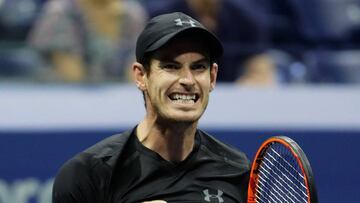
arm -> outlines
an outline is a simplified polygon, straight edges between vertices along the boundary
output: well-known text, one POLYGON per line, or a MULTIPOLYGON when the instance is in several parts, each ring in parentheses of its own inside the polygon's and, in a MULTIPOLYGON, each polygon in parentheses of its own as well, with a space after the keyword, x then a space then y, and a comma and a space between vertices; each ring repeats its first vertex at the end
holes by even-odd
POLYGON ((90 168, 84 161, 77 158, 75 158, 67 162, 66 162, 57 175, 54 182, 52 199, 54 203, 94 203, 101 202, 98 197, 97 190, 91 176, 90 168))

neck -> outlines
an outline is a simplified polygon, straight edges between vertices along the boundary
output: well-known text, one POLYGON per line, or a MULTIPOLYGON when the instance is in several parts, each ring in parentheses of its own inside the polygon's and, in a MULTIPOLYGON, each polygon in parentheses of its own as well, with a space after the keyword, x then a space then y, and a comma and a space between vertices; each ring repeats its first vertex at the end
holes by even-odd
POLYGON ((163 158, 168 161, 175 162, 179 162, 184 160, 190 154, 194 147, 195 137, 197 122, 189 124, 188 123, 180 124, 178 122, 170 124, 161 124, 161 122, 151 121, 145 119, 138 125, 137 130, 137 134, 138 138, 143 145, 148 148, 158 153, 163 158))

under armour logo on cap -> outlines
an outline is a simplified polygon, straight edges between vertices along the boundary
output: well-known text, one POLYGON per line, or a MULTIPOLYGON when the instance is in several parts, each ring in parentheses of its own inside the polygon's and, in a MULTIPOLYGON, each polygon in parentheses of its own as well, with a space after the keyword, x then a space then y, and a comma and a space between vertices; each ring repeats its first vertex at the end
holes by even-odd
POLYGON ((224 201, 223 197, 222 199, 223 191, 219 190, 217 190, 217 194, 210 194, 208 189, 204 189, 206 190, 203 190, 204 196, 205 194, 204 200, 208 202, 211 202, 211 199, 217 199, 219 203, 223 203, 224 201))
POLYGON ((178 36, 183 33, 193 33, 194 35, 181 35, 191 39, 195 36, 201 37, 201 41, 205 42, 208 52, 211 57, 215 59, 220 57, 223 52, 223 48, 221 43, 219 39, 211 32, 204 27, 201 23, 189 16, 183 13, 179 12, 174 12, 160 15, 153 17, 147 24, 144 29, 139 36, 137 40, 136 47, 136 58, 138 62, 143 63, 146 57, 144 56, 148 53, 153 52, 164 46, 169 42, 174 39, 178 36))
POLYGON ((183 21, 179 18, 177 18, 176 20, 175 18, 176 25, 179 26, 183 26, 184 24, 188 24, 192 27, 196 27, 195 22, 190 19, 188 20, 190 21, 183 21))

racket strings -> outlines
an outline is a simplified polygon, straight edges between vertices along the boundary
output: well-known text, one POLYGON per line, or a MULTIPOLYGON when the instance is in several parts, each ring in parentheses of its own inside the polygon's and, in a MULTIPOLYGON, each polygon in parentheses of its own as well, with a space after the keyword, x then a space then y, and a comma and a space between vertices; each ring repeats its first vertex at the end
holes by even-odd
MULTIPOLYGON (((276 154, 277 156, 278 157, 284 161, 287 165, 288 166, 294 171, 302 178, 303 178, 305 177, 301 174, 303 173, 298 172, 298 170, 290 163, 285 159, 278 153, 272 148, 269 149, 273 151, 272 152, 276 154)), ((289 174, 295 178, 291 172, 290 173, 286 167, 283 167, 289 174)), ((270 153, 269 155, 275 160, 276 159, 272 157, 270 153)), ((302 184, 303 187, 306 188, 305 185, 302 184)), ((300 183, 302 183, 301 181, 300 183)))
MULTIPOLYGON (((276 173, 278 173, 276 170, 276 172, 270 167, 264 163, 266 166, 267 167, 263 168, 263 171, 260 171, 260 175, 264 175, 262 176, 266 178, 265 179, 260 176, 259 178, 263 180, 262 181, 266 183, 266 181, 274 181, 277 183, 273 185, 275 188, 274 190, 278 189, 281 192, 276 192, 282 197, 288 197, 288 195, 292 196, 292 200, 290 197, 289 201, 295 203, 295 201, 293 199, 297 200, 297 202, 301 202, 298 197, 297 197, 293 194, 296 194, 301 197, 297 190, 296 190, 290 186, 291 187, 285 187, 289 185, 288 184, 281 176, 276 173), (262 172, 264 171, 267 173, 266 174, 262 172), (273 177, 268 177, 271 176, 273 177), (275 176, 275 180, 274 178, 275 176)), ((288 202, 286 199, 284 200, 287 202, 288 202)))
MULTIPOLYGON (((306 187, 303 182, 301 181, 296 177, 292 174, 295 173, 299 173, 296 175, 299 175, 302 181, 304 179, 304 176, 296 171, 296 170, 292 165, 288 165, 295 171, 293 173, 290 171, 284 166, 280 163, 279 162, 280 167, 286 171, 288 173, 283 173, 279 168, 274 165, 272 161, 267 158, 265 157, 266 160, 280 173, 285 174, 284 177, 285 177, 287 181, 291 182, 296 188, 299 191, 306 191, 306 187), (294 183, 293 181, 294 180, 298 183, 294 183), (300 185, 303 189, 299 188, 300 185), (286 176, 288 175, 292 177, 290 177, 286 176), (291 178, 293 179, 290 179, 291 178)), ((269 154, 269 155, 273 160, 273 161, 277 161, 274 157, 269 154)), ((265 161, 266 166, 270 169, 272 169, 272 167, 267 165, 265 161)), ((307 196, 306 192, 305 194, 304 192, 303 195, 307 196)), ((282 180, 282 179, 280 176, 279 178, 282 180)), ((281 155, 280 157, 282 158, 281 155)))
POLYGON ((289 149, 279 144, 273 144, 265 151, 262 162, 259 167, 258 172, 258 183, 256 191, 256 202, 265 202, 269 203, 274 202, 294 203, 307 202, 308 197, 304 180, 304 177, 301 172, 301 169, 296 159, 294 158, 289 149))
MULTIPOLYGON (((291 191, 284 186, 283 182, 281 182, 275 179, 275 182, 278 183, 274 185, 275 187, 275 189, 274 189, 279 196, 283 198, 285 202, 291 202, 295 203, 293 199, 290 198, 289 201, 286 199, 284 198, 287 197, 289 193, 292 197, 293 198, 299 201, 300 201, 297 197, 293 195, 291 191)), ((260 171, 260 174, 264 176, 266 178, 260 178, 262 181, 266 183, 266 181, 273 181, 274 179, 269 178, 268 175, 271 175, 271 172, 268 171, 264 169, 264 171, 266 171, 267 175, 260 171)), ((290 190, 291 188, 293 192, 297 193, 297 192, 290 187, 290 190)), ((280 179, 282 178, 280 177, 279 177, 280 179)), ((264 183, 263 185, 265 185, 264 183)))
MULTIPOLYGON (((278 189, 276 189, 273 191, 277 194, 275 194, 271 191, 264 190, 262 187, 257 188, 260 189, 256 195, 256 196, 260 201, 263 197, 264 200, 268 200, 265 202, 272 202, 272 201, 277 202, 289 202, 284 197, 282 193, 281 195, 281 189, 276 185, 274 186, 278 189), (260 195, 257 194, 259 193, 260 195), (270 199, 271 201, 269 201, 270 199)), ((261 184, 264 188, 265 186, 266 185, 262 182, 266 182, 267 180, 260 176, 259 184, 261 184)))

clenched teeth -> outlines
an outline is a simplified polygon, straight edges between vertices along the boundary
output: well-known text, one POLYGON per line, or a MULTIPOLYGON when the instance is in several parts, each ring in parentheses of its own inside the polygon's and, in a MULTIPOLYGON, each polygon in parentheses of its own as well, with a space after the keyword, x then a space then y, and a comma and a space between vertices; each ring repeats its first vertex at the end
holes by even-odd
POLYGON ((171 100, 175 100, 188 101, 195 101, 197 98, 195 94, 190 95, 180 94, 172 94, 169 96, 171 100))

